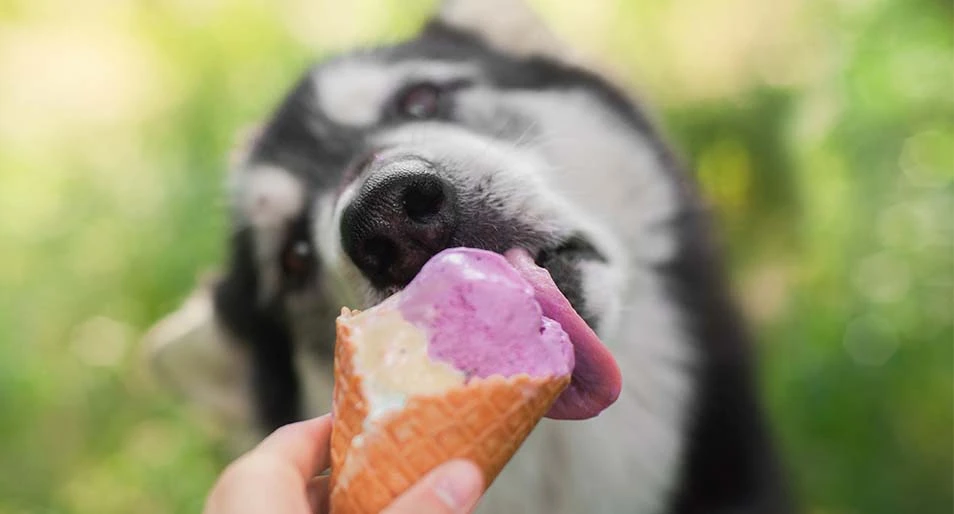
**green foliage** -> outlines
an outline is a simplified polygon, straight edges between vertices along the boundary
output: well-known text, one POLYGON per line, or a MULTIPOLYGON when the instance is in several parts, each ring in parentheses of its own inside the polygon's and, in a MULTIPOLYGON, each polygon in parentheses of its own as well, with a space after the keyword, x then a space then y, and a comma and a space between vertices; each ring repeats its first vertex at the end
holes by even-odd
MULTIPOLYGON (((954 87, 952 11, 950 2, 886 0, 593 2, 592 9, 552 0, 532 1, 566 37, 608 60, 645 91, 718 214, 741 300, 760 333, 765 391, 793 477, 809 511, 821 513, 944 513, 952 511, 954 312, 954 87)), ((255 2, 65 2, 16 0, 0 4, 0 402, 0 513, 197 512, 224 456, 179 402, 154 386, 147 377, 137 343, 144 330, 188 293, 200 272, 218 264, 226 232, 224 166, 235 132, 265 116, 310 62, 335 49, 359 42, 390 40, 412 33, 434 2, 255 2)))

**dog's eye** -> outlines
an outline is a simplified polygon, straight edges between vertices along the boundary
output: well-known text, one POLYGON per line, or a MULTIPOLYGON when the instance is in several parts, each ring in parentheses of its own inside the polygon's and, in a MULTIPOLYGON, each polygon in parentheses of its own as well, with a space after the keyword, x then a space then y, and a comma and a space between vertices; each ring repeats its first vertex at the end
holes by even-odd
POLYGON ((286 278, 294 282, 299 282, 304 281, 311 269, 313 262, 312 249, 310 244, 305 240, 300 239, 292 241, 285 247, 281 260, 282 270, 286 278))
POLYGON ((441 98, 441 89, 436 85, 429 83, 419 83, 411 86, 404 90, 397 100, 397 109, 400 115, 407 118, 418 119, 429 119, 434 117, 439 113, 441 98))

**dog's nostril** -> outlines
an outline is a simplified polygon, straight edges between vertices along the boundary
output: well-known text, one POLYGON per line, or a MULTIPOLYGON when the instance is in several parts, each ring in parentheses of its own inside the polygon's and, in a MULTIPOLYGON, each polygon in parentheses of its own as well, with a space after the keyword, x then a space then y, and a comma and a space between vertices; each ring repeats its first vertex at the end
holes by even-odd
POLYGON ((452 183, 438 175, 431 163, 412 157, 387 162, 368 176, 349 205, 344 208, 341 217, 341 240, 343 248, 352 261, 376 288, 383 289, 389 287, 406 285, 429 258, 450 245, 458 225, 458 211, 456 191, 452 183))
POLYGON ((364 242, 361 254, 368 268, 380 272, 385 271, 397 259, 398 250, 394 242, 387 238, 383 237, 371 237, 364 242))
POLYGON ((426 223, 439 214, 445 200, 445 196, 442 182, 438 179, 430 177, 426 177, 409 185, 404 191, 402 201, 403 209, 410 220, 419 223, 426 223))

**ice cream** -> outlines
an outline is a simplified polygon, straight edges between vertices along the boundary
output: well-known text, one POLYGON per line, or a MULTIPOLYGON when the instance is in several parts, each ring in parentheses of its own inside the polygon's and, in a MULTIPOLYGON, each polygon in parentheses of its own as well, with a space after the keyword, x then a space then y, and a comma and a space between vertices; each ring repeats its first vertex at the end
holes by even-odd
POLYGON ((334 513, 377 512, 433 467, 453 457, 466 457, 481 465, 488 486, 544 415, 562 419, 581 419, 594 416, 614 402, 620 391, 619 370, 611 355, 559 291, 545 270, 536 266, 526 252, 515 250, 505 256, 480 250, 452 248, 433 257, 404 290, 361 314, 345 309, 338 321, 335 371, 334 426, 332 441, 332 508, 334 513))
POLYGON ((568 374, 573 368, 573 350, 567 335, 556 322, 544 317, 530 284, 500 255, 484 251, 459 249, 444 252, 434 257, 398 298, 398 306, 404 318, 427 334, 429 341, 429 354, 433 359, 447 363, 464 372, 467 377, 508 376, 523 372, 533 376, 568 374))

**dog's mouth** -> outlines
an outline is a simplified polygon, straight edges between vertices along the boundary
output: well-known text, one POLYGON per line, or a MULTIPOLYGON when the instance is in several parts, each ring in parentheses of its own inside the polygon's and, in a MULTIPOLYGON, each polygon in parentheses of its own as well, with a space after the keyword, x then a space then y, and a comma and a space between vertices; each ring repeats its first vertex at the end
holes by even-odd
POLYGON ((556 245, 540 250, 534 258, 535 263, 549 272, 554 282, 573 307, 591 327, 595 327, 596 315, 587 310, 583 293, 583 280, 581 264, 587 262, 606 263, 606 258, 583 234, 574 234, 556 245))
MULTIPOLYGON (((606 263, 606 257, 584 235, 576 233, 555 243, 534 251, 530 249, 530 254, 536 265, 546 270, 550 275, 560 291, 566 298, 574 309, 589 326, 595 329, 599 314, 591 312, 587 309, 583 291, 583 277, 581 265, 588 262, 606 263)), ((373 303, 377 303, 397 293, 403 289, 404 285, 393 285, 378 289, 373 303)))

